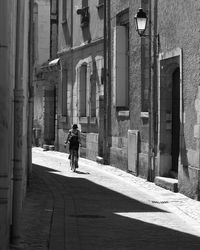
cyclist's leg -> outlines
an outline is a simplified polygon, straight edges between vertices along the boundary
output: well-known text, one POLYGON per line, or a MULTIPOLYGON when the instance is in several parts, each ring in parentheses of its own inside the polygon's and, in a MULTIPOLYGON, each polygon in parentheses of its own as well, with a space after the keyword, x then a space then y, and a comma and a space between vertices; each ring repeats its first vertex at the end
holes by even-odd
POLYGON ((78 168, 78 149, 74 150, 74 157, 75 167, 78 168))
POLYGON ((73 149, 70 149, 70 153, 71 157, 70 158, 70 162, 71 170, 73 170, 74 160, 74 156, 73 149))

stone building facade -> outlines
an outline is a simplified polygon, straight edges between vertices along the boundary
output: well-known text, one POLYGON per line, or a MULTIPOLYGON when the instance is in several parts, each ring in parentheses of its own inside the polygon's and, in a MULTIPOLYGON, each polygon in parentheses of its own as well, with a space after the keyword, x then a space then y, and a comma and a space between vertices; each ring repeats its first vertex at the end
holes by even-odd
POLYGON ((10 243, 16 246, 19 242, 20 232, 20 225, 21 215, 26 188, 31 172, 31 151, 32 143, 31 139, 32 133, 32 88, 32 72, 31 68, 32 54, 32 50, 29 43, 32 34, 31 30, 32 10, 32 1, 20 0, 15 1, 1 1, 0 6, 0 30, 1 34, 0 41, 0 66, 1 64, 0 75, 0 135, 1 146, 0 153, 0 242, 0 249, 5 250, 10 249, 10 243))
POLYGON ((82 144, 81 155, 96 160, 96 157, 102 149, 102 141, 99 141, 99 131, 103 131, 103 129, 100 125, 102 121, 101 97, 103 96, 103 82, 102 78, 103 74, 103 6, 102 1, 94 0, 95 1, 79 0, 76 1, 68 0, 66 1, 60 1, 59 10, 59 30, 58 53, 60 59, 61 69, 61 81, 58 90, 58 141, 59 149, 64 150, 63 145, 67 132, 71 127, 73 123, 77 123, 82 135, 82 144))
POLYGON ((56 119, 56 111, 57 89, 57 85, 59 77, 59 59, 57 59, 58 23, 58 0, 44 0, 40 1, 36 0, 34 2, 34 72, 34 118, 33 137, 33 141, 34 145, 39 146, 43 146, 44 144, 51 145, 56 144, 56 128, 57 124, 56 119))
POLYGON ((199 38, 198 17, 199 1, 150 1, 144 0, 140 1, 111 1, 111 41, 112 75, 111 79, 112 91, 112 135, 112 141, 110 158, 111 164, 126 171, 130 171, 141 177, 153 180, 157 176, 177 179, 180 192, 199 200, 200 191, 199 186, 200 177, 199 172, 199 86, 199 47, 198 42, 199 38), (139 7, 143 8, 151 22, 151 28, 148 24, 145 37, 140 38, 135 29, 134 19, 139 7), (128 40, 128 44, 122 36, 128 40), (151 31, 149 37, 149 26, 151 31), (127 63, 128 67, 124 67, 127 63))
POLYGON ((178 179, 179 191, 195 199, 200 199, 200 179, 199 170, 200 166, 199 149, 199 78, 200 74, 199 67, 199 14, 200 1, 153 1, 157 13, 154 13, 157 28, 157 32, 160 36, 160 49, 158 59, 158 74, 157 78, 158 90, 158 146, 157 159, 156 174, 164 176, 168 174, 170 170, 176 171, 178 175, 178 179))
POLYGON ((111 105, 112 109, 111 114, 111 132, 111 139, 110 164, 145 178, 148 178, 148 138, 149 134, 148 103, 148 92, 149 77, 148 70, 149 60, 148 49, 149 47, 148 42, 143 37, 141 40, 136 31, 134 17, 141 6, 148 14, 148 1, 111 1, 111 75, 111 105))
MULTIPOLYGON (((108 57, 110 61, 110 68, 108 69, 109 99, 107 103, 110 107, 109 128, 108 134, 109 164, 152 181, 158 176, 172 178, 178 182, 179 191, 195 199, 199 199, 199 162, 199 93, 198 18, 199 1, 173 0, 168 1, 160 0, 140 0, 132 1, 110 0, 110 19, 107 28, 110 35, 108 57), (134 17, 141 6, 146 13, 149 21, 145 37, 140 37, 136 30, 134 17)), ((51 80, 56 88, 54 103, 55 119, 55 135, 53 141, 59 150, 64 151, 63 143, 66 137, 66 133, 73 123, 77 123, 82 133, 82 142, 83 146, 81 155, 96 161, 97 156, 104 157, 103 148, 105 151, 105 112, 109 111, 105 109, 104 60, 104 1, 70 0, 60 0, 58 6, 58 52, 52 59, 57 58, 60 64, 53 77, 48 74, 47 86, 51 80)), ((49 64, 44 65, 44 69, 48 72, 49 64)))

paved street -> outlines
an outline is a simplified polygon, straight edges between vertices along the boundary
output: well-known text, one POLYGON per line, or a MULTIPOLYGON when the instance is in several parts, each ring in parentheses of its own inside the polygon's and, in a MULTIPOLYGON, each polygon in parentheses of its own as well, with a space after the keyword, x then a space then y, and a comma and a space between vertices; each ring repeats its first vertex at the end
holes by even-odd
POLYGON ((29 190, 25 201, 22 225, 22 240, 21 249, 32 250, 46 249, 55 250, 141 250, 155 250, 159 249, 174 250, 191 250, 200 249, 200 207, 199 202, 190 199, 180 194, 176 194, 161 188, 152 183, 146 181, 114 168, 110 166, 100 165, 85 159, 81 159, 77 173, 73 173, 70 169, 67 154, 53 151, 44 151, 40 148, 33 148, 33 176, 29 190))

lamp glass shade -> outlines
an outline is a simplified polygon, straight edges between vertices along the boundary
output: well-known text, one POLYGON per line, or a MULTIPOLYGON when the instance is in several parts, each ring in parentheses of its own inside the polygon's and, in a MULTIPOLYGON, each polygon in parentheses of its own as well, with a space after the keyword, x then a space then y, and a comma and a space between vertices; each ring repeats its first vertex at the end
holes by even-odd
POLYGON ((138 32, 143 33, 144 33, 144 32, 146 28, 147 19, 145 18, 137 18, 137 26, 138 32))
POLYGON ((136 30, 138 31, 139 35, 145 34, 144 33, 146 29, 147 23, 147 17, 145 12, 142 12, 144 11, 140 8, 136 16, 135 15, 136 30))

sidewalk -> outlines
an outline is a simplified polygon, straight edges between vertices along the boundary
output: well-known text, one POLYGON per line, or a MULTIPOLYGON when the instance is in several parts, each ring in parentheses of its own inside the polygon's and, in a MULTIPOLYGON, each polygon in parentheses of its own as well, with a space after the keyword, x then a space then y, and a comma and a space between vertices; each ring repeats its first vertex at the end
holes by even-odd
POLYGON ((44 151, 40 148, 33 148, 33 178, 25 201, 22 222, 22 238, 20 250, 101 250, 158 250, 162 249, 171 250, 193 250, 200 249, 200 202, 191 199, 181 194, 168 191, 159 187, 154 184, 108 165, 102 165, 86 159, 80 159, 77 173, 71 172, 69 167, 68 154, 54 151, 44 151))

